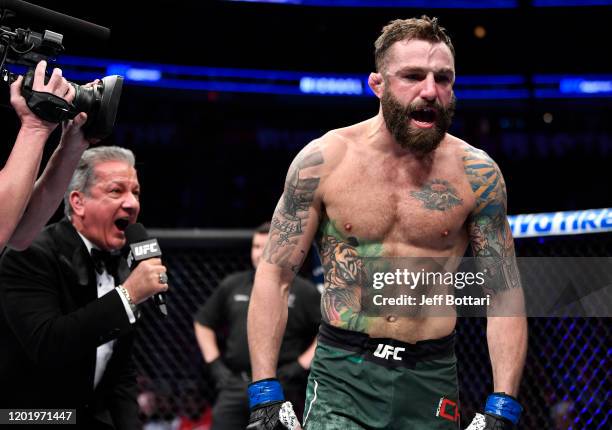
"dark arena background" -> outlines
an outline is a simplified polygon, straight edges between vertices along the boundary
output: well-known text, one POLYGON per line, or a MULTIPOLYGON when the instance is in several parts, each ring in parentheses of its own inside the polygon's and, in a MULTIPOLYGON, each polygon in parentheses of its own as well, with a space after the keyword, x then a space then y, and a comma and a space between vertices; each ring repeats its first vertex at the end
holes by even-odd
MULTIPOLYGON (((57 60, 67 78, 81 83, 110 74, 120 74, 126 77, 115 133, 103 144, 116 144, 134 150, 143 193, 140 221, 159 237, 170 276, 169 317, 163 321, 145 306, 136 353, 142 397, 155 400, 142 416, 151 428, 206 429, 215 394, 193 333, 192 316, 226 274, 249 266, 250 229, 270 218, 280 194, 289 162, 306 143, 328 131, 374 116, 379 103, 367 87, 367 74, 373 70, 373 43, 383 25, 392 19, 424 15, 438 16, 451 35, 456 50, 457 110, 451 133, 488 152, 503 170, 508 190, 508 208, 514 228, 518 256, 609 257, 612 243, 612 136, 612 0, 389 1, 135 1, 75 2, 40 0, 31 2, 111 28, 111 40, 104 43, 32 20, 26 23, 38 31, 48 28, 63 33, 66 53, 57 60), (582 217, 573 229, 557 229, 545 219, 527 215, 559 212, 582 217)), ((611 429, 610 318, 586 318, 529 318, 529 351, 519 399, 525 408, 520 429, 611 429)), ((458 347, 462 429, 482 406, 492 385, 483 318, 465 318, 458 321, 458 347)), ((2 107, 0 154, 5 161, 19 126, 10 107, 2 107)), ((2 85, 2 104, 8 103, 7 87, 2 85)), ((58 139, 48 143, 47 154, 51 153, 58 139)), ((556 288, 552 278, 540 281, 556 288)), ((314 262, 303 269, 307 277, 314 262)))

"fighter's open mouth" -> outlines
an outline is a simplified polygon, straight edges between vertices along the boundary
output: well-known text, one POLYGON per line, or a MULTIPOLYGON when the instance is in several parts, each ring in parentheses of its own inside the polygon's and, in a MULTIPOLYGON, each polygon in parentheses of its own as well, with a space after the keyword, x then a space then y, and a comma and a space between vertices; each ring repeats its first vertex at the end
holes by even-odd
POLYGON ((120 218, 114 221, 117 228, 121 231, 124 231, 127 227, 129 224, 129 219, 127 218, 120 218))
POLYGON ((437 116, 437 112, 435 109, 426 107, 427 108, 419 108, 411 113, 411 117, 415 120, 420 122, 431 123, 435 122, 437 116))

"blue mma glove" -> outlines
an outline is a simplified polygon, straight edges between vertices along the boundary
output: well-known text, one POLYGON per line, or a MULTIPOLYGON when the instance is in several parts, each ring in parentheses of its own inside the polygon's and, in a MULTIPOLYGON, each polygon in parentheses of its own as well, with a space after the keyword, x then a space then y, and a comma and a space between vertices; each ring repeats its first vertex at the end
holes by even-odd
POLYGON ((270 378, 251 383, 248 387, 249 401, 249 405, 251 412, 248 425, 246 430, 292 430, 300 428, 299 423, 290 402, 285 402, 283 391, 278 379, 274 378, 270 378))
POLYGON ((520 418, 523 408, 515 398, 504 393, 492 393, 487 399, 484 411, 484 415, 477 413, 475 417, 466 430, 514 430, 520 418))

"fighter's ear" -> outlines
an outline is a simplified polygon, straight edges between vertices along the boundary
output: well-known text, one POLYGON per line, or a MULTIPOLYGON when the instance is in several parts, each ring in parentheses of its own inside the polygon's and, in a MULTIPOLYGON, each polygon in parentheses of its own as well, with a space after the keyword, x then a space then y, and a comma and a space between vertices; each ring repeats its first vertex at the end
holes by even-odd
POLYGON ((69 204, 71 205, 73 213, 78 216, 83 216, 84 210, 84 206, 83 195, 80 191, 72 190, 69 195, 69 204))
POLYGON ((380 99, 382 96, 384 89, 384 80, 382 74, 377 72, 371 72, 368 79, 368 84, 371 89, 376 96, 380 99))

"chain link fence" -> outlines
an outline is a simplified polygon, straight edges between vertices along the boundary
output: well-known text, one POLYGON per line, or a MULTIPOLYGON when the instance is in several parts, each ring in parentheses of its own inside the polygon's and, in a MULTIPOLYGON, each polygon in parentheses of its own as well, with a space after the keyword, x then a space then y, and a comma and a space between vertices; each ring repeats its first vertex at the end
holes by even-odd
MULTIPOLYGON (((145 422, 174 424, 173 428, 190 429, 189 423, 199 422, 202 428, 206 428, 215 394, 194 335, 192 317, 196 310, 207 298, 226 275, 250 267, 250 231, 158 231, 150 233, 159 238, 169 272, 171 291, 167 297, 169 316, 164 319, 158 317, 152 307, 144 306, 135 353, 139 379, 142 418, 145 422)), ((587 430, 611 429, 610 318, 529 318, 529 349, 519 399, 525 408, 520 429, 587 430)), ((492 391, 492 378, 486 340, 486 318, 464 318, 459 320, 457 328, 457 347, 462 429, 468 424, 476 411, 481 410, 488 394, 492 391)), ((612 233, 515 240, 518 256, 606 256, 612 248, 612 233)))

